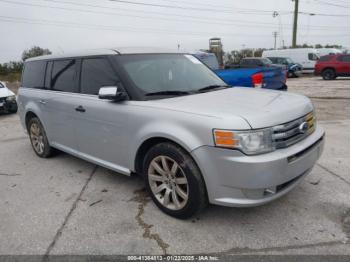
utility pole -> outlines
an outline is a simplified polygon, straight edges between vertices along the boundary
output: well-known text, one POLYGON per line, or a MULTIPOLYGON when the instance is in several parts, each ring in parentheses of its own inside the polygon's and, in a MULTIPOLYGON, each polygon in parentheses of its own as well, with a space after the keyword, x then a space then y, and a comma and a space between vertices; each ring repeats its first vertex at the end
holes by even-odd
POLYGON ((276 32, 273 32, 274 42, 274 49, 277 49, 277 40, 278 32, 274 31, 276 32))
POLYGON ((293 36, 292 47, 295 48, 296 48, 297 44, 297 32, 298 22, 299 6, 299 0, 292 0, 295 2, 294 17, 293 32, 293 36))

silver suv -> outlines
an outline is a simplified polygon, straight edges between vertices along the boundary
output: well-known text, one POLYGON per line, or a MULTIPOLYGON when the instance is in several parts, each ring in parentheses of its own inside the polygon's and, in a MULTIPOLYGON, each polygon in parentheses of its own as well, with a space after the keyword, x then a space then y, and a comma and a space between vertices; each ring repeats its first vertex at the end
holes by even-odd
POLYGON ((281 197, 295 187, 311 170, 322 153, 324 142, 324 131, 316 123, 313 106, 309 99, 300 95, 268 90, 232 87, 228 86, 208 68, 193 56, 188 54, 126 49, 112 49, 60 56, 45 56, 27 60, 24 69, 22 83, 18 96, 20 116, 23 127, 28 131, 34 151, 40 157, 48 157, 57 149, 125 175, 136 173, 144 177, 146 186, 155 204, 165 213, 178 218, 188 218, 204 208, 208 203, 234 207, 246 207, 264 204, 281 197))

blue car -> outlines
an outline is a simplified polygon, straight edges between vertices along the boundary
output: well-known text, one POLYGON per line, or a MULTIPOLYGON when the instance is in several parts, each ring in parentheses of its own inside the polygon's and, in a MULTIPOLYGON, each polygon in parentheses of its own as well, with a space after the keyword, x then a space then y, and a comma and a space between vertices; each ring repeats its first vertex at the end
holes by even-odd
POLYGON ((292 59, 291 58, 281 57, 268 57, 268 59, 272 61, 275 64, 284 65, 287 67, 288 73, 288 77, 300 77, 302 74, 303 66, 297 63, 294 63, 292 59))
POLYGON ((232 68, 224 69, 220 69, 218 61, 215 54, 202 52, 192 54, 204 63, 210 68, 222 79, 230 86, 240 86, 254 88, 260 88, 278 90, 287 90, 286 80, 287 76, 286 67, 272 64, 272 62, 267 59, 257 58, 251 58, 243 59, 239 65, 232 66, 232 68))

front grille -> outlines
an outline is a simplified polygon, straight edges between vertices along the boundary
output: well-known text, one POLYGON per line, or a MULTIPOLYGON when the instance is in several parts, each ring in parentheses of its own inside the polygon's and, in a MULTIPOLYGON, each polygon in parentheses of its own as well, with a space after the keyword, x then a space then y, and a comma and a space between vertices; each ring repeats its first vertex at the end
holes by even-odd
POLYGON ((313 111, 305 116, 285 124, 273 127, 273 132, 272 139, 277 149, 281 148, 285 148, 290 146, 302 140, 311 134, 315 131, 316 124, 316 120, 313 111))

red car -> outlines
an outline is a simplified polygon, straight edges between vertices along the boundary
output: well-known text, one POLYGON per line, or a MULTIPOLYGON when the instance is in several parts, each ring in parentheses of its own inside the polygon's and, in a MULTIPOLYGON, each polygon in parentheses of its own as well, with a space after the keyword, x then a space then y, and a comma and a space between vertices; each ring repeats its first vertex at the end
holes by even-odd
POLYGON ((335 55, 329 55, 321 57, 316 64, 315 69, 315 73, 316 75, 320 75, 322 76, 324 80, 333 80, 340 76, 350 77, 350 54, 339 54, 335 55))

